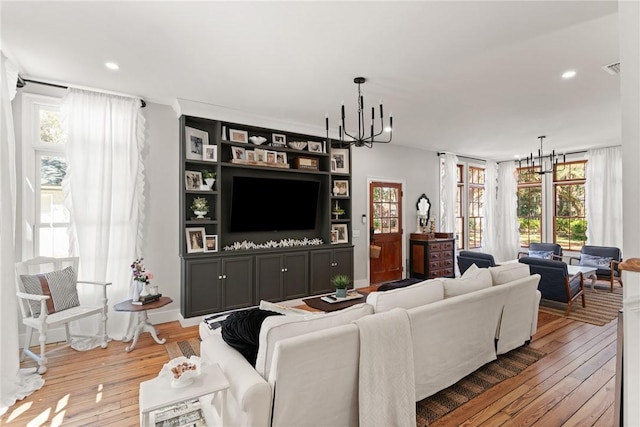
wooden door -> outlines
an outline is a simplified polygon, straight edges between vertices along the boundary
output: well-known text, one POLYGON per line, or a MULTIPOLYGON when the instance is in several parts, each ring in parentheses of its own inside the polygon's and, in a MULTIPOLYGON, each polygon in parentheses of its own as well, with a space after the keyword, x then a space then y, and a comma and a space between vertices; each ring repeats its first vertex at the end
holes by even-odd
POLYGON ((371 182, 369 186, 370 193, 369 197, 370 243, 382 248, 378 258, 370 258, 370 285, 379 284, 401 279, 403 270, 402 251, 402 184, 386 182, 371 182))

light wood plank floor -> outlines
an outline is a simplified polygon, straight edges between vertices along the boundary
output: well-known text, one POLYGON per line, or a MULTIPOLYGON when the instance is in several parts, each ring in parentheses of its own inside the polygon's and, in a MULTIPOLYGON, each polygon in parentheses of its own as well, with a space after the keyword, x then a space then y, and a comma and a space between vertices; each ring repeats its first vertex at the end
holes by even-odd
MULTIPOLYGON (((538 331, 530 346, 548 352, 546 356, 515 377, 501 383, 437 421, 436 426, 468 425, 473 426, 523 425, 544 426, 613 426, 616 337, 616 321, 601 327, 540 313, 538 331)), ((148 334, 143 334, 136 348, 130 354, 124 351, 126 344, 115 341, 110 343, 108 349, 97 349, 83 353, 68 348, 62 349, 51 357, 44 387, 13 406, 0 420, 0 426, 138 426, 138 384, 154 377, 169 359, 163 345, 156 344, 148 334)), ((177 321, 156 326, 160 336, 171 342, 197 337, 197 327, 182 328, 177 321)), ((22 367, 35 366, 32 361, 25 361, 22 367)))

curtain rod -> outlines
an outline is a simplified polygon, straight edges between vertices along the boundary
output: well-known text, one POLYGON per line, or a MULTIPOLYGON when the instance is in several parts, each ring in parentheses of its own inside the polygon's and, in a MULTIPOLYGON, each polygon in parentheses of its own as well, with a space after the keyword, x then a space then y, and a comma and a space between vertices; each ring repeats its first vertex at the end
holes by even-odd
MULTIPOLYGON (((68 90, 69 86, 36 80, 22 78, 22 77, 18 76, 17 85, 15 85, 19 88, 23 88, 26 84, 26 83, 30 83, 59 88, 68 90)), ((141 108, 145 108, 146 104, 145 100, 140 98, 141 108)), ((128 95, 124 95, 115 93, 111 93, 119 96, 124 96, 134 98, 138 97, 128 95)), ((97 90, 99 92, 106 93, 110 92, 97 90)), ((81 90, 83 88, 77 87, 81 90)))
MULTIPOLYGON (((584 149, 586 150, 572 151, 573 152, 560 153, 558 154, 571 155, 580 154, 584 154, 591 150, 591 149, 584 149)), ((622 146, 619 144, 615 145, 603 147, 594 147, 593 149, 602 149, 620 147, 622 146)), ((504 160, 496 162, 496 163, 500 163, 512 161, 517 162, 520 160, 518 159, 510 159, 508 160, 504 160)))

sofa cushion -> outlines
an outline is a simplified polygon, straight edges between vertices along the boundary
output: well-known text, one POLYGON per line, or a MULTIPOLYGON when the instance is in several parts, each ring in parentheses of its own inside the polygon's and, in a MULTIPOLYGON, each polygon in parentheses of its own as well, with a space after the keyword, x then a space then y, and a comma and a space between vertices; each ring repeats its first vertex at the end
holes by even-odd
POLYGON ((596 267, 599 269, 605 269, 609 271, 611 262, 614 259, 611 257, 590 255, 584 253, 580 255, 580 260, 579 265, 584 266, 596 267))
POLYGON ((528 256, 536 258, 550 259, 553 253, 553 251, 534 251, 530 250, 528 253, 528 256))
POLYGON ((443 286, 440 279, 430 279, 407 287, 381 292, 373 292, 368 295, 366 300, 367 304, 371 305, 376 313, 388 311, 394 308, 403 308, 408 309, 438 301, 444 298, 443 286))
POLYGON ((262 323, 268 316, 281 316, 281 314, 271 311, 256 308, 245 310, 232 313, 225 319, 222 325, 222 338, 227 344, 235 349, 243 355, 251 365, 255 365, 258 350, 259 336, 262 323))
POLYGON ((489 268, 492 278, 493 285, 502 285, 524 277, 530 276, 530 270, 528 264, 517 262, 512 262, 504 264, 498 266, 489 268))
POLYGON ((265 319, 260 330, 259 339, 259 346, 255 366, 256 370, 267 380, 276 343, 280 340, 349 323, 362 317, 373 313, 373 308, 367 304, 358 304, 342 310, 320 315, 302 316, 276 316, 265 319))
POLYGON ((472 269, 476 265, 472 265, 465 273, 464 275, 456 279, 443 279, 444 293, 444 297, 445 299, 484 289, 492 286, 492 278, 491 274, 487 268, 480 268, 472 269))
MULTIPOLYGON (((46 295, 51 297, 46 302, 48 315, 58 312, 80 305, 76 285, 76 275, 72 267, 67 267, 65 269, 42 274, 30 275, 21 275, 20 278, 27 293, 37 295, 46 295)), ((39 317, 41 305, 39 301, 35 301, 29 300, 31 310, 34 317, 39 317)))

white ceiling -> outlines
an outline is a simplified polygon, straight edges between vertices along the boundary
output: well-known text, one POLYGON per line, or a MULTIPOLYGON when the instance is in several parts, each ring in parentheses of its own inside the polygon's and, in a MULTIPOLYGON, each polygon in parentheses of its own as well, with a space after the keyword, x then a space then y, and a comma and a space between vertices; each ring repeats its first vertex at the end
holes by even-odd
POLYGON ((617 1, 396 2, 177 2, 155 1, 129 2, 1 1, 2 49, 18 66, 23 77, 60 82, 138 95, 151 102, 170 104, 181 98, 324 128, 325 112, 336 129, 340 103, 345 100, 348 127, 354 128, 356 89, 353 78, 360 75, 369 79, 363 86, 366 109, 384 99, 385 114, 394 113, 394 144, 503 160, 516 154, 525 155, 538 148, 538 135, 547 135, 544 148, 568 151, 620 144, 619 76, 606 74, 600 66, 619 61, 617 1), (563 80, 560 74, 569 68, 578 71, 574 80, 563 80), (122 67, 116 72, 105 69, 104 61, 115 61, 122 67))

